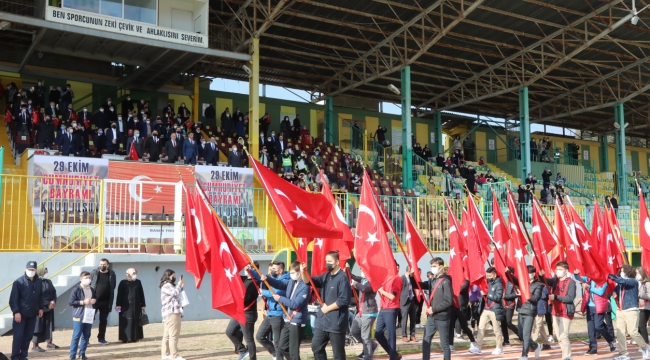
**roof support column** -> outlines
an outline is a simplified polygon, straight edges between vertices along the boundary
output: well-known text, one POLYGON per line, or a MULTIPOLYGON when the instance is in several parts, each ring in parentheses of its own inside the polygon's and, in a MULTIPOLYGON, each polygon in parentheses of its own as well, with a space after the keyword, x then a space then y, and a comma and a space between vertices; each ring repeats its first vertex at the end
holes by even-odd
POLYGON ((618 196, 619 196, 619 205, 627 206, 627 189, 628 187, 626 179, 626 158, 625 135, 625 130, 624 107, 623 103, 618 103, 614 105, 615 121, 620 127, 615 131, 616 145, 616 164, 618 196))
POLYGON ((442 141, 442 112, 438 111, 434 113, 434 142, 432 145, 433 151, 433 155, 437 156, 438 153, 443 153, 444 147, 442 141))
POLYGON ((334 143, 334 132, 333 134, 334 126, 334 113, 333 96, 327 96, 325 100, 325 109, 324 140, 328 143, 334 143))
MULTIPOLYGON (((259 87, 259 38, 252 38, 250 43, 249 50, 251 57, 250 65, 251 72, 249 75, 249 128, 248 133, 250 154, 256 159, 259 157, 259 144, 259 87)), ((250 164, 251 168, 254 164, 250 164)))
POLYGON ((199 109, 199 78, 200 77, 196 76, 193 79, 193 89, 192 106, 193 110, 192 115, 192 121, 195 123, 199 121, 199 117, 201 113, 199 109))
POLYGON ((609 170, 609 165, 608 144, 607 135, 600 135, 599 138, 600 145, 599 149, 600 153, 599 154, 599 172, 608 172, 609 170))
POLYGON ((404 66, 401 70, 401 99, 402 121, 402 175, 403 187, 405 190, 412 189, 413 185, 412 162, 413 162, 412 149, 411 107, 411 95, 410 72, 410 66, 404 66))
POLYGON ((521 178, 522 182, 527 178, 527 174, 531 172, 531 161, 530 138, 530 125, 529 110, 528 87, 523 87, 519 89, 520 126, 520 136, 521 158, 521 178))

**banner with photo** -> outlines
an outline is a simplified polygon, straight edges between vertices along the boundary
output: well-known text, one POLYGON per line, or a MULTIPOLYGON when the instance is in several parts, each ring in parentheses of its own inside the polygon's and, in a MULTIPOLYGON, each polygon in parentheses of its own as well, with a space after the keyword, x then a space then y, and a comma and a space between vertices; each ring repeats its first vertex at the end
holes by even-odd
POLYGON ((214 166, 197 165, 195 168, 195 175, 197 182, 201 185, 207 196, 211 204, 215 209, 219 216, 225 219, 231 217, 241 217, 246 218, 254 216, 253 211, 254 194, 252 189, 254 176, 252 168, 241 168, 214 166))
POLYGON ((108 177, 108 160, 95 158, 78 158, 41 155, 35 155, 33 159, 33 170, 31 175, 40 177, 29 180, 29 192, 32 198, 32 209, 34 214, 39 214, 51 211, 74 211, 79 212, 98 211, 100 194, 100 180, 108 177))

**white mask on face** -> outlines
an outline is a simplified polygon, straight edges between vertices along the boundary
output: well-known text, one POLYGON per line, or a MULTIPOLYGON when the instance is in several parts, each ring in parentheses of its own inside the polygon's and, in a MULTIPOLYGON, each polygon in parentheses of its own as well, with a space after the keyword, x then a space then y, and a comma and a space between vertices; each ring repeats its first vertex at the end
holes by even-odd
POLYGON ((565 273, 565 271, 563 270, 556 270, 556 275, 559 279, 560 278, 564 277, 565 273))
POLYGON ((290 277, 293 281, 297 281, 299 278, 301 276, 297 273, 292 273, 291 272, 290 277))
POLYGON ((529 274, 529 278, 530 280, 534 279, 535 275, 534 272, 533 274, 529 274))
POLYGON ((439 269, 441 268, 437 267, 431 267, 431 270, 432 274, 437 275, 439 273, 439 269))
POLYGON ((620 275, 622 278, 627 279, 628 278, 626 274, 623 272, 621 272, 620 275))
POLYGON ((27 270, 25 271, 26 275, 30 278, 33 278, 35 276, 36 272, 35 270, 27 270))
POLYGON ((635 278, 637 281, 641 281, 642 280, 642 276, 639 274, 638 273, 635 277, 635 278))
POLYGON ((131 274, 131 278, 134 282, 137 278, 137 274, 133 274, 132 276, 131 274))
POLYGON ((49 278, 49 274, 47 273, 43 275, 42 278, 45 279, 49 278))
POLYGON ((85 286, 89 286, 91 283, 91 279, 89 278, 86 278, 82 279, 81 283, 85 286))

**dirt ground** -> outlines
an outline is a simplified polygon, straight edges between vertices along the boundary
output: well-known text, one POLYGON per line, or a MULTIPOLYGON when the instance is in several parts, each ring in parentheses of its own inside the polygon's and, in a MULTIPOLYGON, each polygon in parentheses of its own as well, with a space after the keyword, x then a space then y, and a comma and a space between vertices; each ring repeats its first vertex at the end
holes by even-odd
MULTIPOLYGON (((183 321, 181 331, 181 339, 179 343, 180 353, 185 359, 211 359, 236 360, 238 356, 234 352, 234 348, 226 336, 225 331, 228 320, 183 321)), ((117 341, 117 327, 107 328, 107 340, 111 343, 106 346, 97 344, 95 327, 91 334, 91 341, 86 354, 92 360, 134 359, 145 360, 161 359, 160 344, 163 330, 161 324, 149 324, 144 329, 145 339, 137 343, 122 344, 117 341)), ((511 347, 504 348, 505 353, 500 356, 488 355, 494 349, 494 339, 490 330, 484 350, 487 355, 473 355, 467 352, 469 342, 465 340, 456 341, 456 351, 452 353, 452 358, 475 359, 518 359, 521 354, 521 347, 515 336, 511 334, 511 347)), ((583 341, 586 336, 586 323, 584 319, 576 317, 572 325, 573 343, 573 359, 611 359, 619 353, 609 353, 603 340, 599 344, 599 356, 581 356, 588 350, 583 341)), ((72 334, 72 329, 58 329, 54 335, 54 342, 62 348, 41 353, 29 353, 29 359, 69 359, 69 345, 72 334)), ((401 336, 398 340, 398 348, 406 360, 418 360, 422 358, 421 350, 421 341, 414 343, 401 343, 401 336)), ((561 359, 561 354, 558 344, 554 343, 551 350, 542 352, 542 358, 551 359, 561 359)), ((11 353, 11 336, 0 337, 0 351, 7 355, 11 353)), ((302 358, 307 359, 313 358, 309 340, 305 340, 301 346, 302 358)), ((361 352, 361 345, 346 347, 348 358, 353 358, 361 352)), ((258 344, 257 351, 259 360, 272 360, 272 356, 258 344)), ((432 359, 443 358, 435 337, 431 355, 432 359)), ((640 359, 641 355, 636 345, 629 345, 631 359, 640 359)), ((385 352, 380 347, 375 357, 387 359, 385 352)), ((418 328, 416 336, 420 340, 424 331, 418 328)), ((328 350, 328 356, 333 356, 328 350)), ((533 359, 532 352, 529 357, 533 359)), ((398 335, 402 333, 398 330, 398 335)))

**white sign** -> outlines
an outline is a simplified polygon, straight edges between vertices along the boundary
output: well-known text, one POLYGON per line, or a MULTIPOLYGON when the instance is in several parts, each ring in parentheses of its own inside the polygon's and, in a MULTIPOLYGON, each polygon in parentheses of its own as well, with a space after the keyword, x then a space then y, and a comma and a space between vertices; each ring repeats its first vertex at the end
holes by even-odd
POLYGON ((589 152, 588 150, 584 150, 583 153, 583 160, 589 160, 589 152))
POLYGON ((60 23, 67 25, 72 25, 99 30, 157 40, 206 48, 208 47, 208 37, 205 35, 182 31, 139 22, 112 17, 103 16, 98 14, 50 6, 47 6, 45 20, 60 23))
POLYGON ((436 142, 436 137, 435 132, 430 132, 430 142, 431 144, 435 144, 436 142))
POLYGON ((489 150, 495 150, 495 140, 493 139, 489 139, 488 142, 489 150))

